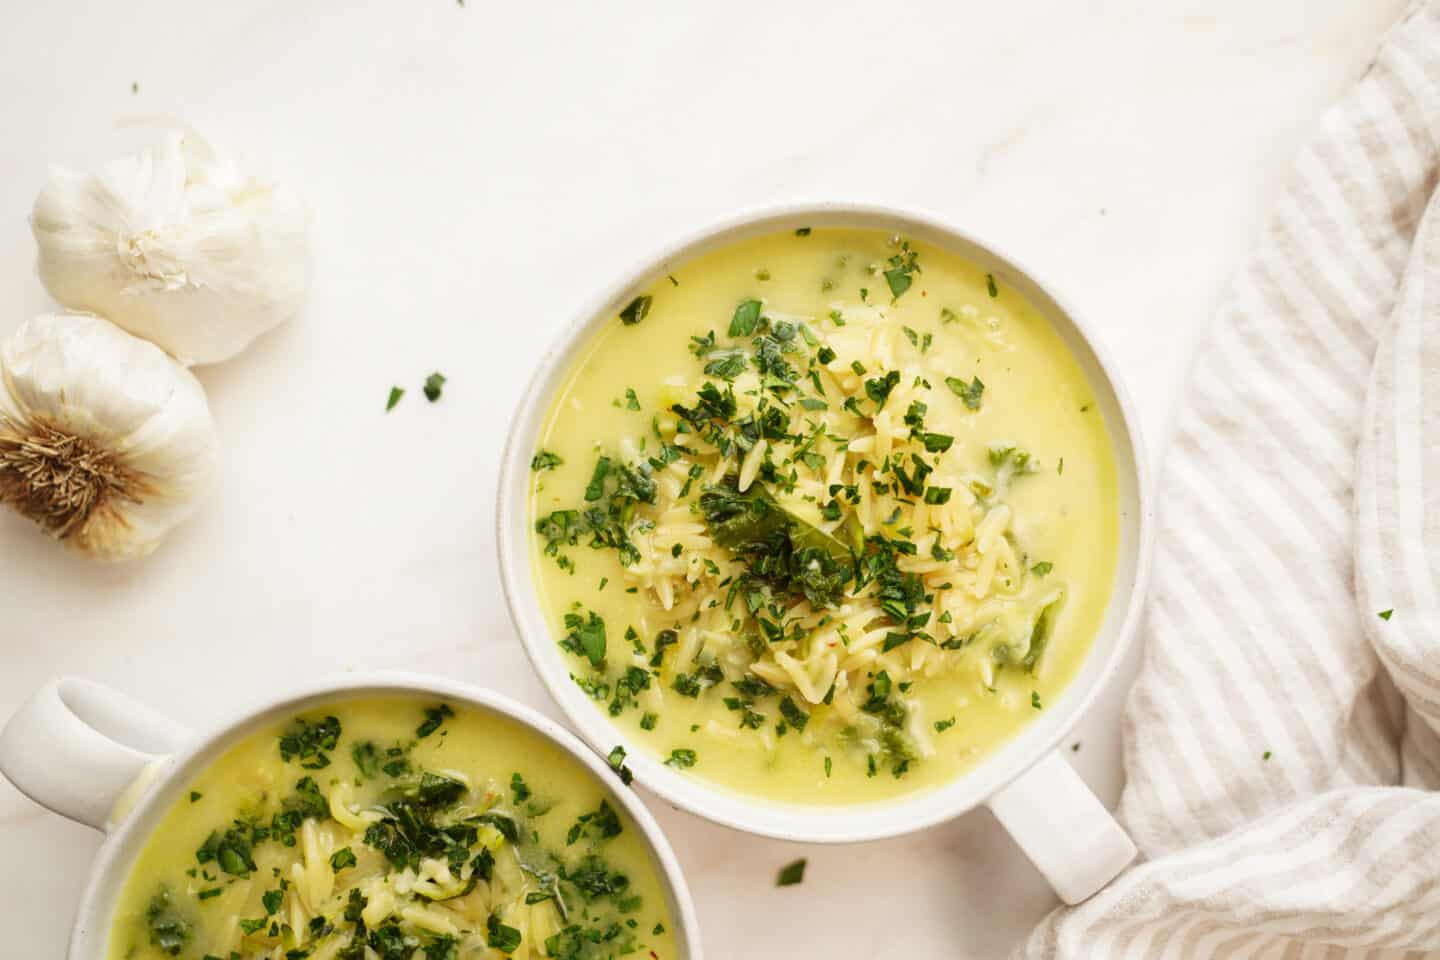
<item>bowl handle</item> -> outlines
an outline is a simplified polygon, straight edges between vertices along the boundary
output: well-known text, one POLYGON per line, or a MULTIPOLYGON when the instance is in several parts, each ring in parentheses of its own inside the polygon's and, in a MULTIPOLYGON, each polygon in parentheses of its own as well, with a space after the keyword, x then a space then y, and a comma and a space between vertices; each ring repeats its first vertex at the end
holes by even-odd
POLYGON ((1061 754, 1052 752, 989 800, 990 809, 1066 904, 1078 904, 1100 890, 1135 858, 1137 850, 1131 839, 1061 754))
POLYGON ((122 819, 161 765, 188 737, 187 731, 147 707, 103 685, 71 676, 50 681, 19 708, 0 734, 0 771, 24 794, 54 812, 104 832, 122 819))

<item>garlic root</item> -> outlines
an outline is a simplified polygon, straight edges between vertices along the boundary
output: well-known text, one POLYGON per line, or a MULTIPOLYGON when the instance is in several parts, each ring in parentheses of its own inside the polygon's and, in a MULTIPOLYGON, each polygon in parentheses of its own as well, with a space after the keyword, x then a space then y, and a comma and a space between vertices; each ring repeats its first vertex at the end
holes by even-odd
POLYGON ((143 556, 152 551, 172 528, 191 515, 217 479, 219 443, 204 392, 191 373, 160 349, 93 315, 43 315, 26 322, 0 348, 0 501, 36 523, 49 535, 84 554, 114 560, 143 556))

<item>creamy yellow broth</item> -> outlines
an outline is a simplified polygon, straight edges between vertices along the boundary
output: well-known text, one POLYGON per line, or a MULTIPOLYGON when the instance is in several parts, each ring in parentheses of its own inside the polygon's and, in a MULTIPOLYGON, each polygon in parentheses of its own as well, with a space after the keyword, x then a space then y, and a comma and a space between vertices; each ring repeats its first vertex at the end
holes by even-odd
POLYGON ((858 804, 931 787, 955 778, 1055 702, 1089 651, 1110 596, 1117 554, 1118 508, 1112 446, 1086 377, 1042 314, 977 266, 943 249, 871 231, 816 229, 760 237, 712 252, 661 278, 593 337, 553 402, 532 465, 533 566, 538 589, 577 682, 635 740, 679 769, 740 792, 801 804, 858 804), (877 608, 883 578, 815 597, 794 586, 809 579, 756 582, 754 557, 717 544, 725 504, 742 504, 741 520, 775 520, 793 557, 804 544, 822 544, 820 560, 795 569, 824 572, 886 569, 929 599, 877 608), (711 411, 734 392, 736 414, 706 419, 698 393, 713 383, 711 411), (814 441, 771 439, 757 455, 768 415, 771 432, 814 441), (764 351, 790 365, 776 374, 764 351), (734 428, 749 413, 763 426, 734 428), (596 482, 600 456, 610 469, 596 482))
POLYGON ((676 958, 665 895, 640 834, 588 771, 558 748, 515 722, 473 707, 404 698, 341 699, 245 739, 199 775, 155 829, 126 882, 111 929, 110 960, 158 960, 171 957, 231 960, 475 960, 503 957, 584 960, 617 957, 676 958))

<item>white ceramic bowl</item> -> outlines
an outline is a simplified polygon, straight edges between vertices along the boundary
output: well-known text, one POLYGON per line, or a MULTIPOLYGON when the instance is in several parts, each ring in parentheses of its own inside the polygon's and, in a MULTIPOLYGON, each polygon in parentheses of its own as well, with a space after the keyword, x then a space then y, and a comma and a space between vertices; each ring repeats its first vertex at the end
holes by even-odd
POLYGON ((1143 454, 1133 408, 1094 336, 1075 313, 1010 256, 929 216, 882 207, 824 203, 774 208, 737 216, 670 244, 578 312, 542 360, 513 420, 499 479, 497 528, 500 568, 510 611, 538 673, 576 728, 600 752, 624 743, 637 779, 674 804, 712 820, 745 831, 794 841, 837 842, 869 840, 923 829, 986 802, 1067 902, 1079 902, 1107 882, 1134 857, 1135 847, 1056 750, 1114 672, 1133 634, 1146 578, 1152 520, 1143 454), (532 522, 528 512, 529 462, 549 407, 575 359, 603 324, 638 292, 699 255, 746 238, 803 226, 871 228, 895 232, 953 250, 995 275, 1007 288, 1017 290, 1046 315, 1088 376, 1113 441, 1119 484, 1121 541, 1113 595, 1091 653, 1063 696, 974 770, 941 788, 878 804, 842 808, 786 805, 740 794, 668 768, 626 736, 569 678, 569 669, 542 610, 531 570, 532 522))
POLYGON ((0 733, 0 770, 24 793, 55 812, 106 833, 73 925, 68 960, 105 960, 111 919, 125 879, 154 827, 202 770, 250 733, 338 696, 416 695, 487 710, 519 722, 555 744, 586 766, 643 834, 655 868, 665 888, 675 928, 673 933, 687 960, 701 960, 702 952, 693 903, 675 857, 655 820, 632 790, 621 787, 613 772, 572 734, 532 709, 487 690, 432 677, 398 673, 351 675, 312 684, 266 700, 207 736, 197 738, 149 708, 103 686, 71 677, 50 682, 29 699, 0 733))

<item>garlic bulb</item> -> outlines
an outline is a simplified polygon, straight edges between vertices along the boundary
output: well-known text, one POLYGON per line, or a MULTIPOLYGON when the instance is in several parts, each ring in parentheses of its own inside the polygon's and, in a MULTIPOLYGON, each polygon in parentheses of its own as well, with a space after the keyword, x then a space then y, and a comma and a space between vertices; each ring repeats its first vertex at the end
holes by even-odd
POLYGON ((156 344, 187 365, 220 362, 240 352, 258 335, 293 316, 302 305, 309 281, 308 211, 296 195, 218 151, 192 130, 165 130, 159 144, 114 162, 94 176, 56 168, 35 203, 31 226, 39 248, 39 277, 54 298, 69 308, 101 314, 131 333, 156 344))
POLYGON ((218 440, 204 392, 193 374, 159 349, 94 315, 42 315, 24 324, 0 347, 0 499, 70 547, 108 560, 148 555, 172 528, 188 517, 217 479, 218 440))

